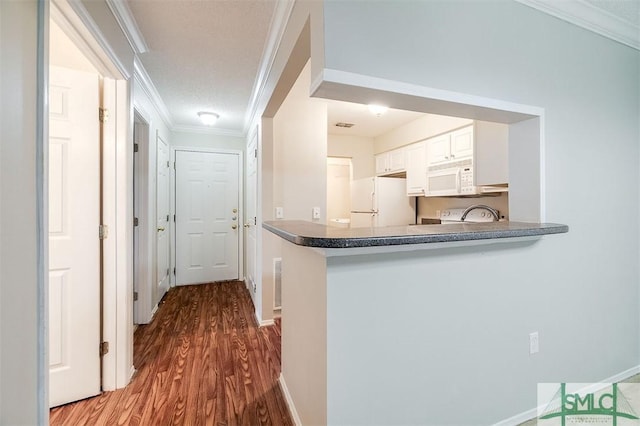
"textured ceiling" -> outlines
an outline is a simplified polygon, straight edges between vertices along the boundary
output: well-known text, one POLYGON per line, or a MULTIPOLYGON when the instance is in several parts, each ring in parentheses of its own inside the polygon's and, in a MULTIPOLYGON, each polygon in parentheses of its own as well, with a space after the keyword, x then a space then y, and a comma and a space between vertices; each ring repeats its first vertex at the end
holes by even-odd
POLYGON ((218 113, 220 117, 216 127, 240 134, 243 130, 245 117, 260 64, 275 6, 275 0, 237 0, 167 1, 129 0, 128 5, 149 48, 148 52, 140 54, 141 62, 157 89, 170 114, 175 126, 201 126, 196 115, 198 111, 210 111, 218 113))
POLYGON ((368 137, 376 137, 425 115, 422 113, 392 109, 387 110, 383 115, 377 116, 371 113, 366 105, 330 100, 326 100, 327 104, 328 117, 327 130, 329 134, 335 134, 368 137), (343 128, 334 126, 338 122, 342 122, 354 124, 352 128, 343 128))

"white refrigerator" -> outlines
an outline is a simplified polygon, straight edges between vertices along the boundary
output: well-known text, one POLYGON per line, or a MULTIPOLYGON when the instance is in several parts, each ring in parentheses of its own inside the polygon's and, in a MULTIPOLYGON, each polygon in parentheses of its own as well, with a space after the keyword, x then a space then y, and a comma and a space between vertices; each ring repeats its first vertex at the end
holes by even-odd
POLYGON ((415 197, 408 197, 406 191, 406 178, 373 177, 355 180, 351 182, 351 221, 350 226, 354 228, 363 227, 376 227, 415 224, 415 197))

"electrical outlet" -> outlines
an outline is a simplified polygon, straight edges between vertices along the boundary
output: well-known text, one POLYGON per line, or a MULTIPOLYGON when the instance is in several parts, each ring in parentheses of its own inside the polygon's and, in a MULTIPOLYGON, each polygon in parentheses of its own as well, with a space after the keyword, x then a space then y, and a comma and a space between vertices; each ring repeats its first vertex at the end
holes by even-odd
POLYGON ((539 335, 537 331, 529 334, 529 350, 530 354, 534 354, 539 352, 539 335))
POLYGON ((312 212, 312 219, 316 220, 320 219, 320 207, 313 207, 312 212))
POLYGON ((276 207, 275 210, 275 218, 278 219, 283 219, 284 217, 283 207, 276 207))

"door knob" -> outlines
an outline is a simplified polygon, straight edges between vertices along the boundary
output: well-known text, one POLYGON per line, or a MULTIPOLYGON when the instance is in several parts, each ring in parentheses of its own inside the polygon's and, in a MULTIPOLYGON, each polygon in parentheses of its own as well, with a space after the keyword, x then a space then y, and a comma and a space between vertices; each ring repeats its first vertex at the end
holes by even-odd
POLYGON ((235 224, 233 224, 232 227, 233 230, 237 229, 237 225, 235 224))
POLYGON ((165 228, 163 227, 158 227, 157 230, 158 232, 165 231, 165 228))
POLYGON ((245 228, 249 228, 251 226, 250 223, 245 223, 244 226, 245 228))

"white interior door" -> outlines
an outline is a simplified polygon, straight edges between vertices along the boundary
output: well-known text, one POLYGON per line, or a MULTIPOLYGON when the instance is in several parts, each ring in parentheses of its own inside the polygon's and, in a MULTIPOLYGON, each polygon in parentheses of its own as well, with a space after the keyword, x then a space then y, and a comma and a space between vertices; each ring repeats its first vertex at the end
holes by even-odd
POLYGON ((239 239, 239 155, 235 154, 182 151, 176 151, 176 285, 184 285, 238 279, 239 239))
POLYGON ((100 212, 100 155, 98 110, 99 104, 99 83, 97 74, 50 67, 49 176, 49 369, 50 377, 49 406, 56 406, 95 395, 100 392, 100 250, 99 230, 100 212))
POLYGON ((157 216, 157 249, 156 288, 154 289, 152 305, 155 306, 165 294, 169 287, 170 281, 170 259, 169 220, 170 208, 169 195, 170 185, 169 148, 166 142, 157 136, 157 210, 156 208, 157 216))
POLYGON ((254 293, 256 288, 257 266, 257 237, 256 233, 257 215, 257 186, 258 178, 257 155, 257 133, 247 149, 247 170, 246 193, 246 206, 245 221, 244 225, 246 230, 246 265, 247 282, 252 293, 254 293))

